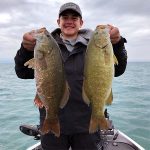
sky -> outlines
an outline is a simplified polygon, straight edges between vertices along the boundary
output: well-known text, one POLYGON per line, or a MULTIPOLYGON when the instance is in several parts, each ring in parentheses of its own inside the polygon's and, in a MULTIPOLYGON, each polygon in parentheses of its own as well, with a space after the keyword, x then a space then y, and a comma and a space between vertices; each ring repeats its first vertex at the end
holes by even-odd
POLYGON ((126 38, 127 42, 125 45, 128 55, 128 61, 150 61, 150 4, 150 0, 143 1, 141 0, 88 0, 5 0, 0 2, 0 62, 13 62, 17 51, 20 47, 24 33, 28 32, 32 30, 41 28, 42 27, 46 27, 49 32, 53 31, 54 29, 58 27, 57 22, 58 14, 60 6, 66 2, 73 2, 77 3, 80 7, 82 11, 83 16, 84 24, 82 28, 89 28, 94 30, 97 25, 102 24, 110 24, 116 27, 118 27, 121 35, 126 38))

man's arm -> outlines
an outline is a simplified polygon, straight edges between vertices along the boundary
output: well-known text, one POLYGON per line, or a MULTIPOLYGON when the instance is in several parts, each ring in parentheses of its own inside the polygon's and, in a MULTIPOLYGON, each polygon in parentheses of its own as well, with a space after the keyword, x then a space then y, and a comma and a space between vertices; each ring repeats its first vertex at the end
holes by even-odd
POLYGON ((108 26, 110 30, 109 30, 111 42, 113 45, 113 47, 114 53, 118 61, 118 65, 115 65, 115 77, 119 76, 123 74, 126 68, 127 62, 127 53, 125 49, 124 43, 126 43, 127 42, 125 38, 121 37, 120 33, 118 28, 113 26, 109 24, 108 25, 108 26))
POLYGON ((125 38, 121 37, 121 38, 117 44, 113 44, 113 47, 114 53, 118 61, 118 65, 115 65, 115 77, 122 75, 125 71, 127 63, 127 52, 125 48, 124 43, 125 43, 127 42, 125 38))
POLYGON ((18 50, 16 55, 14 59, 15 61, 15 70, 18 77, 24 79, 33 79, 34 77, 34 70, 30 68, 25 67, 24 64, 26 62, 30 59, 33 58, 33 53, 35 52, 31 51, 30 51, 25 48, 24 48, 23 44, 21 44, 21 48, 18 50))
POLYGON ((21 46, 22 47, 18 50, 16 55, 14 59, 15 61, 15 70, 18 77, 24 79, 33 79, 34 77, 34 70, 24 66, 24 63, 28 61, 29 59, 33 58, 34 53, 34 49, 36 41, 36 40, 33 36, 35 32, 35 30, 31 30, 33 31, 28 32, 23 35, 23 40, 21 46))

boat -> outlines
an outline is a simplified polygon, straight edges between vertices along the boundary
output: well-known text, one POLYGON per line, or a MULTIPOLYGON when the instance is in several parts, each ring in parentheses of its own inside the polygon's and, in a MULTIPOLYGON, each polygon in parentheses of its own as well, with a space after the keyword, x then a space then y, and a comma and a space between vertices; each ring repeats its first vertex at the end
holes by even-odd
MULTIPOLYGON (((106 131, 100 130, 100 138, 101 140, 97 144, 98 150, 145 150, 144 148, 128 136, 122 132, 118 129, 115 128, 113 124, 112 120, 109 120, 109 116, 106 109, 106 115, 105 115, 110 125, 109 129, 106 131)), ((20 127, 20 131, 27 135, 32 136, 33 136, 35 140, 40 140, 40 133, 39 126, 25 125, 21 125, 20 127)), ((26 149, 29 150, 42 150, 41 144, 42 143, 38 142, 37 143, 33 145, 26 149)), ((72 148, 68 149, 71 150, 71 149, 72 148)))

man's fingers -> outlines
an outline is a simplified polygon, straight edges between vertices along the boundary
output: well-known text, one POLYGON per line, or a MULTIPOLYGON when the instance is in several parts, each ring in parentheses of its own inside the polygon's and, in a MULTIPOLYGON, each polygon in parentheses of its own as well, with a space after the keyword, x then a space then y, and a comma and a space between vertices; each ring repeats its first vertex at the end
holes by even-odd
POLYGON ((24 48, 26 48, 28 50, 33 50, 36 42, 36 39, 34 37, 35 32, 33 29, 33 31, 25 33, 23 36, 23 44, 24 48))
POLYGON ((115 27, 110 30, 110 34, 113 38, 114 37, 119 35, 119 31, 118 28, 115 27))
POLYGON ((113 26, 109 24, 106 25, 108 26, 110 30, 109 31, 111 37, 112 35, 112 37, 117 35, 118 33, 119 35, 119 31, 118 28, 113 26))
POLYGON ((36 41, 33 42, 23 39, 23 43, 27 45, 35 45, 36 41))
POLYGON ((116 44, 118 42, 120 42, 118 41, 122 38, 120 36, 116 36, 116 37, 111 38, 111 42, 112 44, 116 44))
POLYGON ((115 43, 119 42, 120 38, 121 38, 120 33, 118 28, 113 26, 109 24, 106 25, 110 28, 109 29, 110 37, 112 44, 117 44, 115 43))
POLYGON ((36 42, 33 42, 23 39, 23 44, 24 48, 28 49, 29 50, 33 50, 35 46, 36 42))
POLYGON ((112 25, 108 24, 106 25, 108 26, 110 30, 114 28, 112 25))
POLYGON ((34 32, 32 30, 31 32, 25 33, 23 36, 23 40, 33 42, 37 41, 36 40, 33 35, 34 35, 34 32))

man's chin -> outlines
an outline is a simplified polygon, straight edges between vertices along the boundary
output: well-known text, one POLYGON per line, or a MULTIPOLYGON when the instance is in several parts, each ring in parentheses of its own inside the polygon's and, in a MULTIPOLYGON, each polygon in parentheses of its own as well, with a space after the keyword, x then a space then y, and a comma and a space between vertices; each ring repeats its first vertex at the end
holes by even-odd
POLYGON ((75 34, 75 32, 66 32, 65 35, 70 36, 74 36, 75 34))

